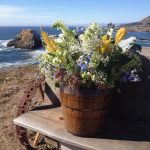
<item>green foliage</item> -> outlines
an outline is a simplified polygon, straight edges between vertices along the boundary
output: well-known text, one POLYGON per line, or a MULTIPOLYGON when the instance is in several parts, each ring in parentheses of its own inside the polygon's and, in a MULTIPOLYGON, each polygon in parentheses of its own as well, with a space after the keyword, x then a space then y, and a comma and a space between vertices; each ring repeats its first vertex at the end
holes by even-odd
POLYGON ((53 26, 52 27, 52 28, 56 28, 60 30, 62 31, 60 32, 62 32, 64 36, 64 40, 67 42, 72 42, 70 43, 74 42, 77 43, 77 41, 75 37, 76 35, 76 33, 73 29, 73 31, 68 28, 62 21, 58 21, 56 22, 55 22, 53 26))
MULTIPOLYGON (((108 88, 112 87, 119 84, 123 82, 124 78, 128 79, 130 75, 134 75, 130 72, 135 69, 140 70, 141 68, 141 61, 139 57, 136 52, 132 52, 129 47, 125 48, 125 47, 121 48, 121 46, 115 42, 115 38, 111 36, 107 40, 106 38, 108 31, 102 38, 103 30, 97 23, 93 23, 77 38, 76 32, 70 29, 61 21, 57 21, 53 26, 53 28, 57 28, 62 32, 59 36, 59 38, 55 39, 56 45, 58 45, 58 49, 52 53, 48 52, 41 55, 38 59, 40 63, 39 65, 43 73, 47 76, 54 80, 56 87, 59 87, 62 83, 67 86, 70 86, 72 77, 74 78, 73 84, 74 88, 85 88, 94 89, 101 86, 108 88)), ((123 46, 128 45, 133 41, 133 37, 127 41, 121 41, 123 46)))

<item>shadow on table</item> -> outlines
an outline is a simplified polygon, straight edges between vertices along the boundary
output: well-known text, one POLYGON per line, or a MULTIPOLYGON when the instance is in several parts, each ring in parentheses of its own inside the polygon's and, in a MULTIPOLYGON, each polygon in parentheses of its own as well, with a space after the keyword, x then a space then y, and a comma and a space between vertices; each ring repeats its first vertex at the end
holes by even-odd
POLYGON ((150 123, 146 122, 134 121, 122 120, 117 118, 115 119, 109 118, 106 126, 103 132, 104 133, 99 134, 98 138, 107 139, 122 140, 139 141, 150 141, 150 123))
POLYGON ((146 141, 150 141, 150 60, 144 56, 141 55, 142 60, 143 64, 143 71, 140 77, 141 77, 142 81, 140 82, 127 84, 121 88, 121 95, 114 91, 113 94, 112 103, 110 113, 110 118, 108 122, 107 127, 105 131, 105 134, 102 135, 102 138, 107 138, 125 140, 146 141))

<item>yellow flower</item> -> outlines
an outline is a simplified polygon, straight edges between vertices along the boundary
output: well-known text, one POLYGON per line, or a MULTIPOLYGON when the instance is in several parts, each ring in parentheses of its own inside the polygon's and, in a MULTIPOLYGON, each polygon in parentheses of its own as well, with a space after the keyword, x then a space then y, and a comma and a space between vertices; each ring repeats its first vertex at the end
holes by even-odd
POLYGON ((50 36, 49 39, 54 49, 57 50, 58 49, 58 45, 57 44, 54 40, 52 36, 50 36))
POLYGON ((102 38, 103 41, 111 39, 109 38, 111 37, 107 34, 105 34, 102 38))
POLYGON ((110 50, 111 40, 110 36, 107 34, 105 34, 102 38, 102 45, 100 49, 101 52, 104 53, 105 53, 105 52, 110 50))
POLYGON ((50 53, 56 51, 55 47, 54 46, 54 42, 52 42, 52 39, 50 39, 47 33, 41 30, 41 33, 44 41, 46 45, 48 50, 50 53))
POLYGON ((106 41, 102 41, 102 43, 101 52, 104 53, 110 50, 111 40, 104 40, 106 41))
POLYGON ((126 28, 122 27, 123 28, 120 28, 116 34, 115 41, 116 44, 120 42, 125 36, 127 33, 127 32, 126 28))

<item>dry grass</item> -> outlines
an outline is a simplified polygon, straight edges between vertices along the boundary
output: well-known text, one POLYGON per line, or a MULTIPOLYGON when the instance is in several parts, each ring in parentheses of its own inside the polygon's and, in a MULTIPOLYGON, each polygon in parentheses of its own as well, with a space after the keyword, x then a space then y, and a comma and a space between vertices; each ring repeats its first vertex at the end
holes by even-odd
POLYGON ((13 123, 13 119, 15 118, 18 107, 18 105, 22 96, 24 90, 28 83, 29 84, 30 83, 32 79, 36 77, 36 73, 39 72, 38 67, 36 66, 28 65, 28 66, 16 68, 10 68, 6 70, 6 69, 0 71, 0 150, 20 150, 19 144, 18 140, 16 136, 15 127, 13 123))

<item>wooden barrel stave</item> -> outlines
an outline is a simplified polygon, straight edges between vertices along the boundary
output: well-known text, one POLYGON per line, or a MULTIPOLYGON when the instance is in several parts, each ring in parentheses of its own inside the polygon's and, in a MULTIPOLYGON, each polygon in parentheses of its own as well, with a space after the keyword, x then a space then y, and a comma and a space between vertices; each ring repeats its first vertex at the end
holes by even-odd
POLYGON ((77 95, 73 94, 64 92, 66 91, 61 91, 60 94, 61 94, 62 102, 63 114, 66 126, 66 129, 73 134, 80 136, 88 137, 92 137, 96 135, 103 130, 104 125, 106 121, 109 111, 110 104, 111 98, 111 94, 108 93, 110 92, 104 92, 100 94, 94 95, 81 95, 79 94, 77 95))

